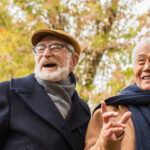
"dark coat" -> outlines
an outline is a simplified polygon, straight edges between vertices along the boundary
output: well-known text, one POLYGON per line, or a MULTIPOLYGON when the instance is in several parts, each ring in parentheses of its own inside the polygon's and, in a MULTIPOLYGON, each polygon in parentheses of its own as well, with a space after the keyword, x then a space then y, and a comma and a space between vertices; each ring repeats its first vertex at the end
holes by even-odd
POLYGON ((0 83, 0 150, 83 150, 84 146, 85 135, 87 127, 90 117, 90 112, 88 107, 86 103, 81 100, 76 92, 74 93, 72 101, 73 103, 66 119, 63 118, 58 110, 52 101, 42 87, 38 83, 35 79, 33 74, 24 78, 13 79, 10 81, 0 83))

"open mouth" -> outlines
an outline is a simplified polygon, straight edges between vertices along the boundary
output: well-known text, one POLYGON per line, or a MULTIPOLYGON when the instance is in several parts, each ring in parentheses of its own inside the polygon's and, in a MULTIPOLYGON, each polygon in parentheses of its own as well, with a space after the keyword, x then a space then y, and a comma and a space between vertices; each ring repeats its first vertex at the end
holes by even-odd
POLYGON ((142 80, 150 80, 150 76, 144 76, 146 77, 142 77, 142 80))
POLYGON ((54 63, 46 63, 48 64, 43 64, 43 67, 49 68, 47 67, 56 67, 56 64, 54 63))

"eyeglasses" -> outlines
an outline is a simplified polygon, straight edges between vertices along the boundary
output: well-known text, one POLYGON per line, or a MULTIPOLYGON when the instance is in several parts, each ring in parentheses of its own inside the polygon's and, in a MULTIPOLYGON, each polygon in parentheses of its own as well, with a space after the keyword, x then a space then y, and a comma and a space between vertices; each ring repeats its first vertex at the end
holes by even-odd
POLYGON ((74 53, 74 49, 71 45, 67 45, 71 47, 68 47, 63 44, 58 43, 54 43, 49 45, 41 44, 37 45, 32 47, 32 49, 34 52, 34 53, 38 55, 43 54, 47 47, 48 47, 51 52, 53 53, 62 51, 62 50, 64 47, 68 49, 66 50, 68 50, 73 53, 74 53))

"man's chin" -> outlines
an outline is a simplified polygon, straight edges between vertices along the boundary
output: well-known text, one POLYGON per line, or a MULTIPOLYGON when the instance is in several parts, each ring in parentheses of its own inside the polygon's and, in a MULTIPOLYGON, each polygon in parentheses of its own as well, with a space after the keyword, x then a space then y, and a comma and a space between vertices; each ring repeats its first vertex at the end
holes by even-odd
POLYGON ((40 71, 40 69, 36 67, 35 70, 36 77, 37 76, 41 78, 41 79, 51 81, 53 82, 62 80, 68 78, 69 72, 70 72, 69 67, 69 65, 64 66, 66 67, 60 68, 58 67, 53 70, 46 69, 42 68, 40 71))
POLYGON ((54 73, 36 73, 36 77, 37 76, 42 79, 45 80, 51 81, 55 81, 59 80, 59 77, 58 77, 54 75, 52 74, 54 73))
POLYGON ((58 68, 56 66, 54 67, 42 67, 42 71, 41 69, 42 73, 50 73, 57 72, 58 68))
POLYGON ((140 88, 144 90, 150 90, 150 85, 142 85, 140 88))
POLYGON ((36 76, 37 76, 42 79, 45 80, 54 82, 59 81, 68 77, 68 73, 66 72, 62 72, 57 71, 53 72, 35 72, 36 76))

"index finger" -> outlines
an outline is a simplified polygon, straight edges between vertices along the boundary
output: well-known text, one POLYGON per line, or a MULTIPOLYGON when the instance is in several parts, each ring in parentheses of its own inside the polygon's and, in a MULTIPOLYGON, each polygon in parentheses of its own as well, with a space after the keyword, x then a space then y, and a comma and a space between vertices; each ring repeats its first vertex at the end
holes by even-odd
POLYGON ((102 114, 106 112, 107 112, 107 107, 105 102, 103 101, 101 104, 101 108, 102 114))

